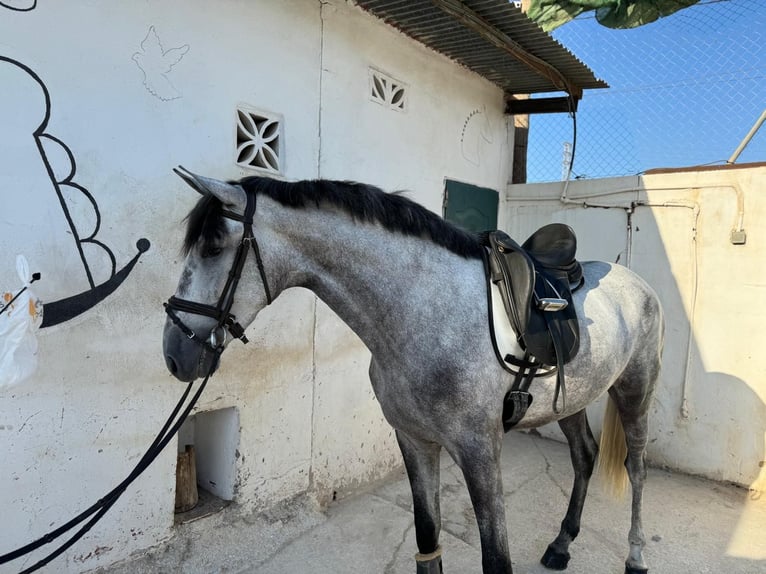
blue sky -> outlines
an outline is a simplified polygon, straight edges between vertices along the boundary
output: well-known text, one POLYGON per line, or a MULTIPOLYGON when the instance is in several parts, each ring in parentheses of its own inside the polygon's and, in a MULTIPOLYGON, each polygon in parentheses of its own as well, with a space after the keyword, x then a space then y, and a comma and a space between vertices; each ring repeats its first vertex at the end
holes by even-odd
MULTIPOLYGON (((577 112, 577 137, 573 177, 600 177, 639 173, 655 167, 676 167, 725 162, 766 107, 766 0, 703 0, 698 4, 651 24, 631 30, 613 30, 599 25, 592 15, 587 14, 553 31, 552 35, 610 85, 608 90, 587 90, 577 112)), ((565 114, 532 116, 531 121, 528 162, 528 182, 561 179, 564 142, 572 142, 572 120, 565 114)), ((765 124, 736 162, 766 161, 766 128, 765 124)))

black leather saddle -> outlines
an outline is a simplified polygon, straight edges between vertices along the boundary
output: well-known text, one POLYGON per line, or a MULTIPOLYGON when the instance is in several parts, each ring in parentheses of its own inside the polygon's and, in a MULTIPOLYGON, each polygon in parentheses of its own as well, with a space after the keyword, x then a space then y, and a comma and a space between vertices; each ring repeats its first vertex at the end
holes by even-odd
POLYGON ((514 385, 505 401, 514 401, 507 410, 514 412, 504 414, 504 421, 511 426, 520 420, 533 398, 527 391, 533 377, 557 373, 557 384, 553 408, 557 413, 564 408, 566 400, 562 367, 575 356, 579 349, 579 327, 571 295, 583 282, 581 265, 576 259, 576 236, 569 226, 562 224, 550 224, 541 228, 520 245, 502 231, 495 231, 485 234, 485 244, 488 249, 488 280, 499 287, 505 308, 525 357, 506 357, 502 359, 518 370, 507 369, 517 376, 514 385), (562 409, 558 408, 559 390, 563 399, 562 409), (543 369, 544 373, 538 374, 539 369, 547 366, 555 369, 543 369))

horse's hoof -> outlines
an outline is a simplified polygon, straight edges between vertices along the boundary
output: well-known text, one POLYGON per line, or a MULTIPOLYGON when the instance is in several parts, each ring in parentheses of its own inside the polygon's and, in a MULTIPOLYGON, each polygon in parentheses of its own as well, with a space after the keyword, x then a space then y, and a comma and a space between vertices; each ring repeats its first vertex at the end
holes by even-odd
POLYGON ((437 546, 436 550, 428 554, 419 553, 415 555, 417 567, 416 574, 443 574, 442 563, 442 550, 441 546, 437 546))
POLYGON ((632 567, 626 564, 625 570, 625 574, 647 574, 648 572, 648 568, 638 567, 632 567))
POLYGON ((560 571, 566 569, 570 558, 569 552, 562 553, 555 550, 550 546, 549 546, 541 559, 541 562, 546 568, 560 571))
POLYGON ((416 574, 443 574, 443 570, 441 557, 438 557, 431 560, 425 561, 417 561, 416 563, 417 565, 416 574))

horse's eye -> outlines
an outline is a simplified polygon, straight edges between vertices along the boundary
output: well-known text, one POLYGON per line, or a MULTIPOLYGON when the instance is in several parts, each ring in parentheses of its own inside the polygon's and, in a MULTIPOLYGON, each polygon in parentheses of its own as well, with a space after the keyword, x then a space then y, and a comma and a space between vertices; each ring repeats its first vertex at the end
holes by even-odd
POLYGON ((202 255, 203 258, 215 257, 221 254, 222 250, 222 248, 218 247, 209 247, 204 250, 204 251, 202 255))

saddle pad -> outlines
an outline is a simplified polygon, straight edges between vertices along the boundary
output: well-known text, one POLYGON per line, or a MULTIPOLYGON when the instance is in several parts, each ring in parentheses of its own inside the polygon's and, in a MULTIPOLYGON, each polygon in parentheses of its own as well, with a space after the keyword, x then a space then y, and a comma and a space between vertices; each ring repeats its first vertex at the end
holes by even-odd
POLYGON ((492 317, 495 336, 500 358, 510 355, 516 357, 524 357, 524 351, 518 342, 516 336, 505 308, 499 286, 496 284, 491 282, 492 317))

